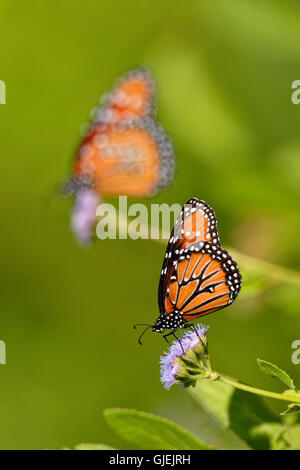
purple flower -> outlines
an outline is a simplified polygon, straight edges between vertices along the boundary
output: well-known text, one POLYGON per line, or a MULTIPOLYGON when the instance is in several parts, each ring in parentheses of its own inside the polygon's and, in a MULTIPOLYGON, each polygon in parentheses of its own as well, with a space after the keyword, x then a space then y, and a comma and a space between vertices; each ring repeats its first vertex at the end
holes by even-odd
POLYGON ((180 341, 176 340, 170 346, 169 351, 165 353, 165 355, 160 357, 161 371, 161 381, 166 389, 170 389, 173 384, 180 382, 179 377, 186 377, 185 363, 187 359, 191 365, 192 363, 194 367, 200 374, 203 366, 199 359, 203 353, 207 354, 206 347, 206 339, 205 335, 209 327, 204 325, 195 325, 195 331, 188 331, 180 337, 180 341))
POLYGON ((92 233, 92 228, 95 222, 96 218, 96 212, 97 206, 99 202, 99 197, 97 193, 93 190, 88 188, 82 188, 77 192, 76 197, 76 202, 73 211, 71 219, 71 226, 77 238, 82 242, 87 242, 91 239, 92 233))

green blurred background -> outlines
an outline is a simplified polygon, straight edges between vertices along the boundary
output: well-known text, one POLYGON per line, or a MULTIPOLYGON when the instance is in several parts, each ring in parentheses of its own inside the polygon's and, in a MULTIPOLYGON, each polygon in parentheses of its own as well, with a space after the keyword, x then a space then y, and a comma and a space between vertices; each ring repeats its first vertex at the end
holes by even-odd
MULTIPOLYGON (((152 202, 184 203, 192 195, 206 200, 217 211, 221 241, 243 252, 297 270, 300 259, 299 233, 300 107, 291 103, 291 83, 300 77, 300 5, 298 1, 222 0, 174 2, 169 0, 85 1, 30 1, 2 0, 0 4, 1 25, 0 38, 1 51, 0 78, 7 84, 7 105, 0 105, 1 197, 1 291, 0 338, 7 344, 7 365, 0 365, 0 448, 11 449, 71 447, 80 442, 98 442, 125 447, 103 421, 102 410, 108 407, 133 407, 167 416, 195 431, 208 442, 230 443, 204 413, 197 411, 180 388, 164 391, 159 381, 159 356, 166 346, 160 336, 148 333, 143 349, 137 343, 137 332, 131 328, 135 322, 153 322, 157 315, 157 286, 165 246, 148 240, 96 241, 90 249, 80 249, 69 230, 70 201, 56 199, 49 209, 43 204, 48 194, 68 173, 70 163, 80 139, 80 129, 101 94, 108 91, 116 76, 140 64, 150 64, 157 78, 159 87, 159 119, 174 141, 178 166, 175 182, 168 190, 156 196, 152 202)), ((233 306, 204 318, 211 327, 208 335, 213 366, 220 371, 257 386, 282 390, 259 371, 256 362, 257 356, 275 362, 300 381, 300 367, 291 363, 291 342, 300 338, 299 286, 255 274, 245 274, 244 290, 233 306)))

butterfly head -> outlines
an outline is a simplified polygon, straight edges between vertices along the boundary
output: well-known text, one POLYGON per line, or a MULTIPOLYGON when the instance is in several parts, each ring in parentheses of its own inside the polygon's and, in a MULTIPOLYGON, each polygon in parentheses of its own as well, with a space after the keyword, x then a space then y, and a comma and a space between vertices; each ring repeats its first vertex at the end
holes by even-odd
POLYGON ((160 333, 164 333, 165 329, 168 329, 175 330, 178 328, 184 328, 186 323, 181 314, 177 313, 179 314, 171 314, 171 315, 167 317, 166 315, 161 314, 154 325, 146 324, 135 324, 134 327, 135 328, 138 326, 146 326, 146 328, 144 329, 139 337, 138 341, 141 345, 141 339, 146 332, 150 329, 154 332, 160 333))

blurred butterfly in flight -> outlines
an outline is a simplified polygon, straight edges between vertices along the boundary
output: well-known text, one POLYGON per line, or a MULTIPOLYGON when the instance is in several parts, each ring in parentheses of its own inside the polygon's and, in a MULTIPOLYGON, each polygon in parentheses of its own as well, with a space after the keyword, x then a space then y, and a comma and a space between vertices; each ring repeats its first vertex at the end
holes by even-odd
POLYGON ((169 240, 161 272, 158 293, 158 300, 160 315, 154 325, 148 325, 139 338, 139 343, 143 334, 151 327, 153 332, 163 333, 167 330, 172 330, 164 335, 165 340, 170 335, 177 337, 175 333, 178 328, 184 329, 194 325, 189 323, 200 317, 229 306, 237 296, 241 287, 241 276, 237 264, 221 245, 217 229, 217 221, 214 211, 202 200, 193 197, 183 207, 177 219, 169 240))
POLYGON ((104 103, 97 111, 96 117, 79 148, 74 162, 72 177, 61 187, 62 195, 75 195, 76 200, 71 220, 73 230, 80 241, 90 241, 96 217, 96 209, 101 196, 108 196, 125 195, 135 197, 144 197, 151 196, 164 187, 171 181, 174 171, 174 158, 171 140, 155 120, 155 93, 153 79, 148 69, 136 69, 121 77, 109 95, 104 99, 104 103))

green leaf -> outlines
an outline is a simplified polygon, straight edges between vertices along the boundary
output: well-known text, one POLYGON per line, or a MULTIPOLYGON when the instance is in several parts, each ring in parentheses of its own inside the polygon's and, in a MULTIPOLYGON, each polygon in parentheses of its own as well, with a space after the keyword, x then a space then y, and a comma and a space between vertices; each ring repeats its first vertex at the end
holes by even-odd
POLYGON ((295 424, 287 427, 284 436, 285 439, 288 444, 290 450, 299 450, 300 448, 300 424, 295 424))
POLYGON ((285 425, 278 423, 266 423, 268 422, 253 427, 250 431, 253 440, 260 441, 269 441, 269 450, 283 450, 287 449, 288 445, 284 438, 285 425))
POLYGON ((199 440, 188 431, 168 419, 159 417, 148 413, 131 409, 108 409, 104 411, 104 415, 109 425, 122 437, 138 449, 147 450, 202 450, 213 449, 213 447, 206 445, 199 440))
POLYGON ((300 448, 300 424, 293 425, 289 425, 277 423, 263 423, 251 429, 251 433, 254 438, 264 438, 269 440, 270 446, 270 450, 295 450, 300 448))
POLYGON ((76 445, 74 448, 74 450, 116 450, 115 448, 108 446, 104 444, 85 443, 84 443, 83 443, 76 445))
POLYGON ((254 436, 251 432, 251 428, 265 422, 281 423, 266 405, 264 401, 256 395, 236 389, 232 386, 218 381, 202 380, 197 382, 197 385, 188 389, 188 393, 210 414, 223 426, 230 429, 250 446, 256 449, 269 449, 269 439, 264 436, 254 436))
POLYGON ((278 379, 286 385, 292 390, 295 390, 295 386, 293 381, 289 375, 284 371, 277 366, 267 361, 259 359, 257 359, 258 364, 263 373, 273 378, 277 378, 278 379))
POLYGON ((289 404, 287 409, 283 412, 282 411, 281 415, 288 415, 296 413, 300 411, 300 405, 296 403, 292 403, 290 404, 289 404))

